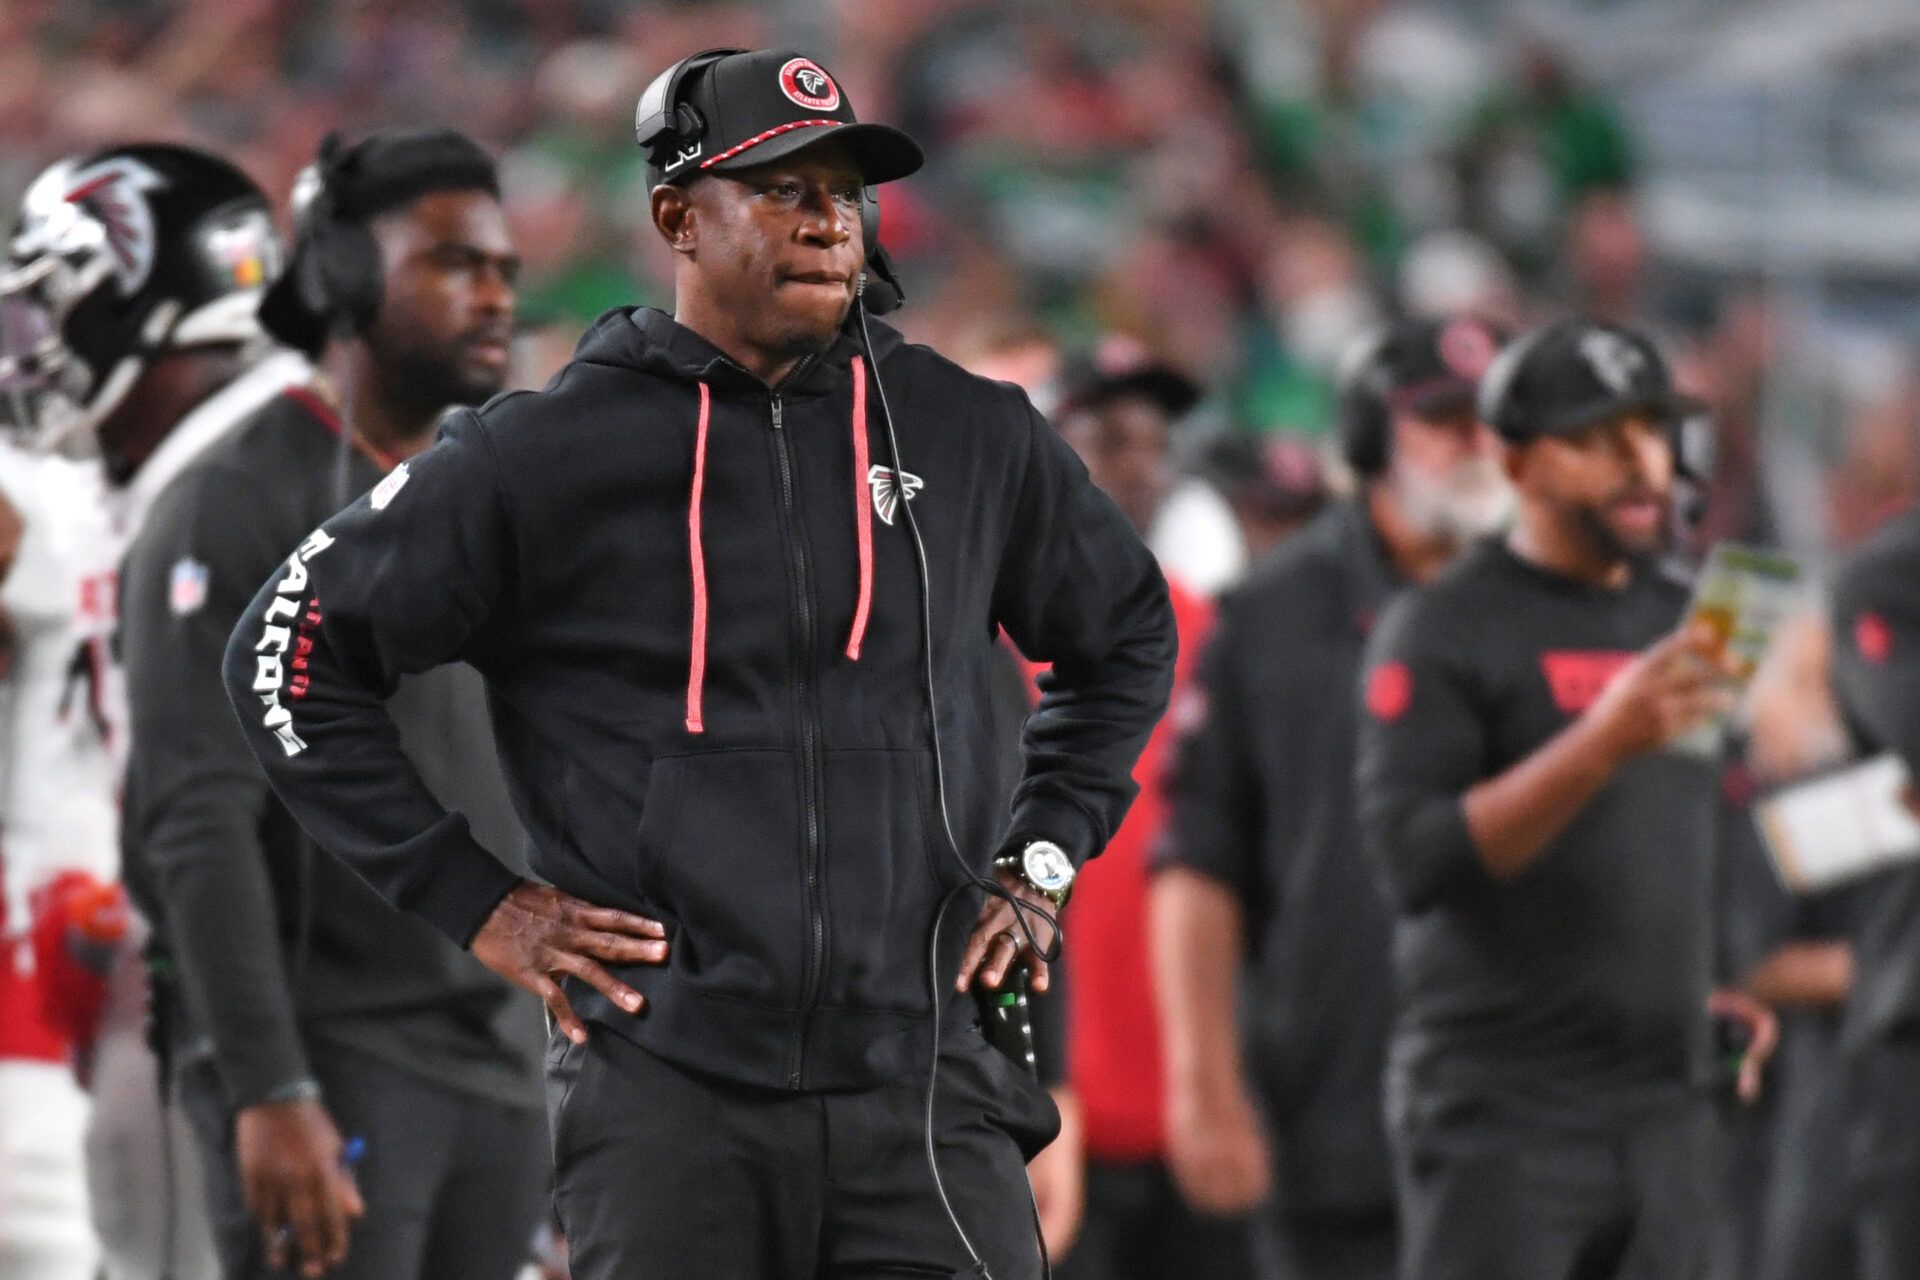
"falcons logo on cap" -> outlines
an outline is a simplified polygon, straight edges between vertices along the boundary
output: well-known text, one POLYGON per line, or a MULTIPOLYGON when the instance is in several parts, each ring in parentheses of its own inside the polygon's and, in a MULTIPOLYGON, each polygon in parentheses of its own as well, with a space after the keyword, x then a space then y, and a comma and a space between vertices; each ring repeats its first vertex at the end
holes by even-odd
POLYGON ((841 100, 838 88, 824 70, 817 63, 805 58, 794 58, 785 63, 778 74, 782 90, 788 98, 797 104, 817 111, 832 111, 840 106, 841 100))
POLYGON ((154 265, 156 240, 152 210, 144 193, 165 187, 164 179, 141 162, 127 157, 116 157, 74 173, 65 201, 85 211, 103 226, 112 258, 116 283, 123 297, 132 297, 144 286, 154 265))
POLYGON ((1594 330, 1580 337, 1579 350, 1599 380, 1616 394, 1624 396, 1631 394, 1645 371, 1647 362, 1643 353, 1623 337, 1606 330, 1594 330))
POLYGON ((891 468, 877 464, 869 467, 868 478, 876 514, 886 525, 893 525, 902 490, 908 502, 912 500, 924 486, 923 479, 911 473, 900 472, 900 483, 897 487, 894 481, 895 473, 891 468))

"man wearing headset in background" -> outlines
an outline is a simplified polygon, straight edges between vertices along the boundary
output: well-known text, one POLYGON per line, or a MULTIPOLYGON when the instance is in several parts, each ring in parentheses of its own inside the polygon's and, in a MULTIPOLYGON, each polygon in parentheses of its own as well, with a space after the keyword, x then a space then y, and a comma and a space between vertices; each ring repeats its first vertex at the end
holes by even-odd
POLYGON ((1193 696, 1175 702, 1182 737, 1171 786, 1174 821, 1155 865, 1153 937, 1169 1066, 1168 1143, 1176 1182, 1190 1202, 1212 1213, 1254 1210, 1256 1257, 1265 1280, 1389 1280, 1397 1268, 1397 1231, 1380 1087, 1392 1003, 1390 915, 1361 847, 1352 783, 1357 707, 1335 694, 1356 686, 1365 641, 1383 607, 1404 586, 1433 579, 1472 538, 1495 531, 1512 506, 1495 439, 1474 411, 1477 382, 1498 353, 1502 335, 1474 319, 1404 319, 1360 340, 1342 368, 1339 424, 1343 455, 1363 486, 1355 498, 1333 505, 1226 599, 1193 696))
MULTIPOLYGON (((534 1007, 421 921, 400 915, 307 837, 270 793, 218 684, 224 643, 258 584, 322 518, 359 494, 404 483, 406 460, 425 448, 445 407, 484 401, 507 377, 517 260, 508 239, 492 159, 452 130, 379 133, 349 148, 330 138, 296 196, 297 244, 260 308, 267 330, 317 359, 316 376, 275 396, 198 461, 162 497, 128 557, 122 580, 123 637, 135 739, 125 799, 129 877, 177 978, 165 997, 180 1096, 200 1138, 218 1247, 228 1280, 262 1276, 297 1256, 305 1272, 394 1280, 418 1276, 511 1277, 540 1219, 546 1185, 534 1007)), ((512 857, 520 836, 503 800, 478 677, 452 666, 405 684, 391 703, 401 742, 438 793, 463 806, 488 847, 512 857)))
POLYGON ((1713 992, 1719 764, 1711 752, 1675 748, 1674 742, 1730 706, 1712 630, 1680 626, 1689 591, 1658 563, 1669 533, 1679 430, 1691 405, 1674 393, 1666 364, 1647 338, 1613 327, 1566 320, 1511 344, 1481 382, 1481 417, 1501 436, 1519 513, 1508 536, 1479 544, 1431 584, 1395 600, 1368 644, 1358 756, 1359 821, 1368 850, 1382 864, 1392 899, 1397 1006, 1388 1055, 1387 1109, 1397 1167, 1404 1275, 1409 1280, 1690 1280, 1705 1274, 1712 1171, 1709 1008, 1750 1032, 1737 1089, 1750 1102, 1774 1034, 1770 1013, 1737 992, 1713 992))
POLYGON ((1020 1280, 1041 1274, 1023 1165, 1058 1123, 1046 1093, 974 1030, 970 989, 1026 962, 1043 988, 1050 912, 1129 807, 1132 765, 1167 698, 1176 643, 1163 578, 1128 521, 1016 388, 979 379, 856 310, 871 245, 862 188, 916 171, 920 149, 900 131, 861 122, 826 69, 790 51, 715 51, 677 64, 642 98, 638 135, 650 151, 653 225, 675 257, 675 315, 624 307, 602 316, 549 388, 450 417, 436 446, 301 543, 248 609, 228 649, 227 686, 257 756, 300 821, 383 891, 546 1000, 557 1025, 549 1060, 559 1210, 577 1280, 986 1274, 1020 1280), (545 887, 524 881, 487 853, 399 755, 381 699, 399 675, 461 657, 487 676, 505 769, 545 887), (998 629, 1051 669, 1024 737, 1024 771, 1007 816, 987 680, 998 629))

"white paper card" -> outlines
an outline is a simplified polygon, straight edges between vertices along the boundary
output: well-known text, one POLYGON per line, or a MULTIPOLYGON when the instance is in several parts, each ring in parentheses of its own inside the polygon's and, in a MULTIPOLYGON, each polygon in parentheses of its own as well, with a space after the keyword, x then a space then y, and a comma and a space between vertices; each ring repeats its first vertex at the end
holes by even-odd
POLYGON ((1887 753, 1817 779, 1782 789, 1756 806, 1755 816, 1783 882, 1795 892, 1817 892, 1896 863, 1920 858, 1920 819, 1910 806, 1914 783, 1900 758, 1887 753))

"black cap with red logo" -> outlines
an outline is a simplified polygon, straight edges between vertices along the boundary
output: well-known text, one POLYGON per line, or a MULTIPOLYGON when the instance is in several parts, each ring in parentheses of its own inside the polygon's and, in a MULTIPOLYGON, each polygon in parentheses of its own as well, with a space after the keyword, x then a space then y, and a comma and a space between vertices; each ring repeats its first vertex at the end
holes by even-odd
POLYGON ((1056 420, 1078 411, 1095 409, 1111 401, 1128 396, 1139 396, 1158 406, 1169 419, 1179 419, 1201 401, 1203 390, 1180 370, 1153 355, 1143 343, 1131 337, 1117 334, 1106 336, 1088 350, 1067 359, 1058 379, 1059 402, 1055 411, 1056 420))
POLYGON ((1503 329, 1471 315, 1446 318, 1405 317, 1360 338, 1342 361, 1337 419, 1342 455, 1358 475, 1369 478, 1382 474, 1389 464, 1395 415, 1431 418, 1447 416, 1472 407, 1479 381, 1499 355, 1507 336, 1503 329))
POLYGON ((924 155, 911 137, 889 126, 858 121, 848 98, 835 79, 818 62, 791 50, 715 50, 693 56, 663 73, 643 95, 636 118, 638 140, 647 150, 650 183, 683 182, 703 172, 726 172, 769 163, 831 139, 846 149, 869 186, 906 177, 921 168, 924 155))

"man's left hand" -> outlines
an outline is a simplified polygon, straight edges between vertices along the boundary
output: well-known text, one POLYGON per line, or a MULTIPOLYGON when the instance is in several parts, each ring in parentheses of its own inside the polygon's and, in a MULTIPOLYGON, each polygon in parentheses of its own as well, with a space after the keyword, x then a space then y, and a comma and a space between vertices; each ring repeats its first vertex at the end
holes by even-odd
POLYGON ((1019 917, 1027 922, 1024 930, 1012 905, 998 895, 990 897, 984 906, 964 954, 956 987, 958 991, 967 992, 975 979, 996 990, 1016 962, 1024 962, 1030 971, 1033 991, 1045 992, 1049 986, 1048 965, 1040 952, 1051 949, 1055 931, 1047 921, 1058 913, 1052 901, 1010 871, 995 869, 996 881, 1021 901, 1038 910, 1020 910, 1019 917), (1028 942, 1028 929, 1040 951, 1028 942))
POLYGON ((1758 1101, 1761 1092, 1763 1072, 1778 1043, 1779 1030, 1777 1017, 1770 1007, 1744 992, 1733 989, 1719 989, 1710 994, 1707 1008, 1711 1016, 1738 1024, 1747 1031, 1748 1043, 1741 1060, 1737 1081, 1737 1095, 1741 1101, 1750 1105, 1758 1101))

